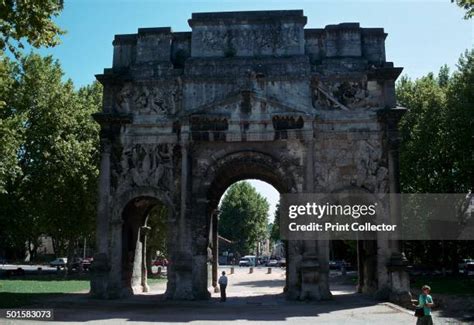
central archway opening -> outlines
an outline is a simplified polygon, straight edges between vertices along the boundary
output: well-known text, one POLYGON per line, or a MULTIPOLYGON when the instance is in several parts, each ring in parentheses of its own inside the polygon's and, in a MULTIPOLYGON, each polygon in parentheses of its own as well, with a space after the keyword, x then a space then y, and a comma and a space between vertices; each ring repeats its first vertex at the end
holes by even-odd
MULTIPOLYGON (((274 218, 274 212, 281 193, 293 193, 297 191, 295 176, 295 171, 290 167, 283 164, 281 159, 260 151, 245 150, 231 153, 218 159, 205 175, 207 181, 205 186, 201 192, 206 202, 209 228, 208 253, 209 259, 208 280, 209 290, 215 298, 219 297, 218 288, 218 279, 224 270, 229 277, 229 294, 232 298, 232 290, 239 291, 233 299, 248 303, 250 298, 258 300, 258 297, 280 297, 284 299, 284 291, 288 286, 289 276, 285 268, 288 258, 286 250, 278 252, 278 260, 271 265, 270 260, 272 256, 277 257, 273 246, 278 243, 271 242, 269 224, 274 218), (259 188, 255 192, 261 196, 266 197, 273 203, 271 212, 267 211, 263 217, 267 228, 260 232, 265 235, 258 238, 254 235, 250 243, 244 245, 240 237, 244 237, 249 240, 249 231, 244 231, 241 236, 230 238, 221 235, 220 241, 225 249, 219 250, 218 218, 221 213, 220 203, 227 190, 245 180, 249 180, 259 188), (230 274, 232 267, 235 274, 230 274), (222 265, 218 264, 220 258, 222 265), (237 272, 242 275, 237 277, 237 272), (272 193, 268 198, 268 192, 272 193)), ((230 217, 235 227, 242 226, 238 219, 230 217)), ((228 232, 226 236, 231 237, 228 232)))
POLYGON ((268 297, 283 297, 286 280, 286 251, 285 244, 280 238, 279 229, 278 206, 280 193, 271 183, 253 178, 245 178, 229 185, 221 196, 211 222, 211 238, 209 247, 213 257, 211 275, 213 297, 220 298, 220 292, 219 279, 224 271, 229 282, 226 292, 228 298, 234 300, 244 300, 268 297))

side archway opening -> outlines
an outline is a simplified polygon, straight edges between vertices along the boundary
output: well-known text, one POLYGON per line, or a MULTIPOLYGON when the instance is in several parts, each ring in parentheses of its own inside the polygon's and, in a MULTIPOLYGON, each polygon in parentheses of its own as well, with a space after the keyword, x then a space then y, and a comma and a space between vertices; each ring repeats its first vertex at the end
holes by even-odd
POLYGON ((166 288, 168 272, 168 258, 167 254, 168 238, 168 220, 169 210, 166 205, 159 200, 149 196, 140 196, 129 201, 125 206, 122 213, 122 288, 130 294, 138 294, 151 291, 158 294, 163 293, 166 288))

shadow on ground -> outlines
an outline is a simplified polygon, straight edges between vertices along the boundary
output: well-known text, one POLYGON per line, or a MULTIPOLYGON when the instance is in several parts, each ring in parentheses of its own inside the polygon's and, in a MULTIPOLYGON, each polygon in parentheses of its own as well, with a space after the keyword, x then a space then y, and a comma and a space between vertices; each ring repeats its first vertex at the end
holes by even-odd
MULTIPOLYGON (((208 301, 173 301, 165 300, 163 295, 142 295, 130 297, 125 299, 111 300, 106 301, 94 299, 85 294, 58 294, 48 300, 40 295, 33 295, 36 302, 35 307, 50 308, 55 308, 55 320, 68 322, 99 321, 120 318, 129 321, 152 322, 167 322, 216 321, 248 320, 257 321, 283 321, 293 317, 316 317, 339 310, 361 308, 375 306, 377 302, 363 295, 357 294, 351 294, 335 296, 333 300, 318 302, 304 302, 286 301, 284 294, 274 295, 265 295, 249 297, 230 297, 226 303, 220 303, 218 298, 213 298, 208 301)), ((17 294, 10 294, 12 299, 17 294)))
POLYGON ((279 287, 283 288, 285 284, 285 280, 283 279, 278 279, 274 280, 265 280, 247 281, 239 282, 234 284, 235 287, 241 286, 258 287, 270 287, 274 288, 275 287, 279 287))

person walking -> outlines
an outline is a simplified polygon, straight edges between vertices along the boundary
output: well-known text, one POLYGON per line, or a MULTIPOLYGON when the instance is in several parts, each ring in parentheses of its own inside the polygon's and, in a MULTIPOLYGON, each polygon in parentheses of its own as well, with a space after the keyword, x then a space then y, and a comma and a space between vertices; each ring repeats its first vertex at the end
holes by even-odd
POLYGON ((221 298, 221 302, 225 302, 226 300, 226 289, 228 282, 228 280, 225 274, 226 274, 225 271, 222 271, 222 274, 218 281, 220 288, 221 298))
POLYGON ((419 297, 418 302, 417 300, 413 300, 413 302, 417 302, 418 304, 417 305, 413 304, 417 308, 422 308, 423 311, 422 316, 418 317, 416 325, 433 325, 433 322, 431 314, 431 309, 434 305, 432 296, 430 295, 431 289, 428 285, 424 285, 422 288, 422 294, 419 295, 419 297))

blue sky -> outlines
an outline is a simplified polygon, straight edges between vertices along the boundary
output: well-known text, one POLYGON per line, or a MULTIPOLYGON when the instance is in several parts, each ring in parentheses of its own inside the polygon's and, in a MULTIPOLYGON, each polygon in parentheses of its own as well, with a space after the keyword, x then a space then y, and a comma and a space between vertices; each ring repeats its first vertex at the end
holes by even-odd
MULTIPOLYGON (((78 87, 94 81, 94 75, 102 72, 103 68, 112 67, 112 41, 115 34, 137 33, 137 28, 171 26, 174 31, 190 31, 187 21, 193 12, 263 10, 302 9, 308 18, 307 28, 320 28, 326 25, 344 22, 359 22, 362 27, 383 27, 388 34, 386 41, 387 60, 394 62, 396 66, 404 67, 404 73, 413 78, 438 70, 445 63, 454 68, 460 54, 473 46, 473 20, 467 21, 462 19, 464 12, 448 0, 411 1, 405 0, 334 0, 330 1, 306 0, 301 1, 259 0, 247 0, 191 1, 179 0, 169 1, 147 0, 65 0, 65 9, 55 21, 68 33, 62 37, 62 44, 55 48, 40 50, 44 54, 51 54, 61 62, 67 78, 71 78, 78 87)), ((270 202, 272 212, 278 199, 278 192, 268 184, 257 181, 251 182, 270 202)))
POLYGON ((388 34, 386 41, 387 59, 404 68, 404 73, 412 77, 418 77, 432 71, 438 71, 440 66, 444 64, 454 67, 460 54, 473 46, 473 21, 462 20, 463 11, 448 0, 413 1, 391 0, 334 0, 330 1, 306 0, 301 1, 261 0, 246 0, 192 1, 178 0, 170 1, 148 0, 66 0, 64 12, 55 20, 67 32, 62 38, 62 44, 55 48, 40 51, 50 54, 59 59, 65 71, 67 78, 71 78, 78 87, 94 81, 94 75, 102 72, 103 68, 110 67, 112 62, 112 41, 115 34, 135 33, 139 27, 152 27, 171 26, 174 31, 190 31, 187 21, 193 12, 254 10, 303 9, 308 19, 307 28, 319 28, 329 24, 344 22, 360 22, 362 27, 383 27, 388 34))

